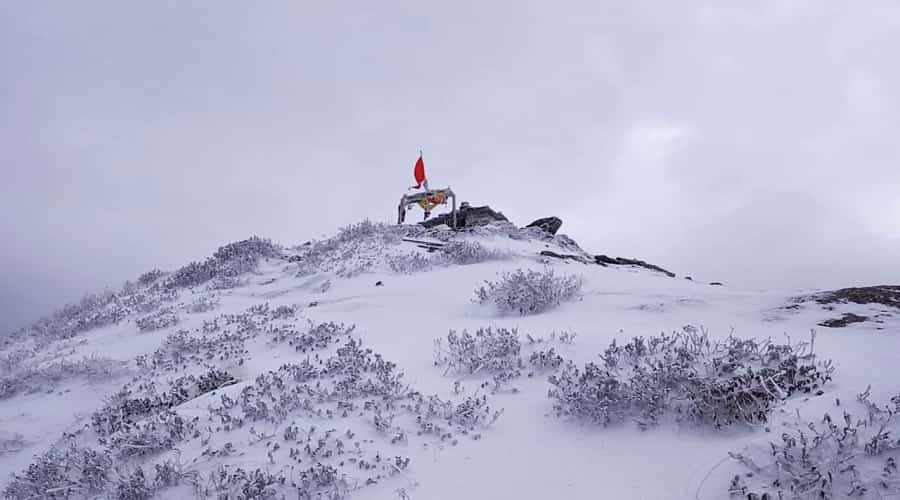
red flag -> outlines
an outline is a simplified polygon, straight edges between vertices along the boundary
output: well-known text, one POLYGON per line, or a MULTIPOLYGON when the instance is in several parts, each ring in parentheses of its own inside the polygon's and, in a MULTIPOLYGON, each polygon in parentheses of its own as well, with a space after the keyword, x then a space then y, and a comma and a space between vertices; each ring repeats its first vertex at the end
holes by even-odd
POLYGON ((415 164, 414 171, 414 175, 417 185, 413 187, 419 190, 425 182, 427 190, 427 181, 426 179, 424 161, 420 152, 420 156, 415 164))

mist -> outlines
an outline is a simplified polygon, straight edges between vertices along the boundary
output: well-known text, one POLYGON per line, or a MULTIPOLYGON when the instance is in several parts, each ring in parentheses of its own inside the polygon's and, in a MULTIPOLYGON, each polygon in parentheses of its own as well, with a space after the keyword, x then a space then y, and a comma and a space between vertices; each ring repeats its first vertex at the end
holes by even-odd
POLYGON ((900 282, 900 145, 893 134, 900 128, 900 72, 895 59, 900 40, 900 4, 888 0, 863 3, 797 1, 723 2, 455 2, 451 4, 389 1, 371 5, 162 1, 142 4, 95 0, 73 3, 13 1, 0 4, 0 207, 5 215, 0 224, 0 332, 14 328, 88 291, 117 286, 151 268, 172 269, 210 254, 216 247, 254 234, 294 245, 363 219, 393 222, 399 197, 411 183, 413 162, 423 149, 431 186, 451 186, 463 201, 494 206, 520 225, 550 214, 564 219, 563 230, 592 252, 645 259, 684 275, 737 287, 797 289, 900 282))

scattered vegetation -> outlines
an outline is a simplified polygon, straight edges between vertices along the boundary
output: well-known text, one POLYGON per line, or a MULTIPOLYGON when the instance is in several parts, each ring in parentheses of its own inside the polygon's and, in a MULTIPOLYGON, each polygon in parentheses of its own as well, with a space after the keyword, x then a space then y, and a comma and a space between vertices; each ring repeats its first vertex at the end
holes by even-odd
POLYGON ((525 270, 519 269, 513 272, 502 273, 497 281, 486 281, 485 285, 476 290, 476 302, 480 304, 494 304, 503 313, 515 313, 523 315, 537 314, 558 306, 563 302, 573 300, 578 296, 583 283, 582 278, 574 275, 557 276, 551 267, 543 271, 525 270))
POLYGON ((140 332, 147 332, 167 328, 176 325, 180 320, 171 307, 164 307, 153 313, 135 320, 136 324, 140 332))
POLYGON ((194 287, 219 278, 218 285, 219 289, 226 283, 237 284, 236 278, 248 272, 255 271, 260 259, 274 258, 282 256, 281 249, 269 240, 254 236, 248 239, 232 243, 219 248, 212 256, 201 262, 192 262, 176 271, 165 279, 164 286, 169 289, 194 287))
POLYGON ((824 384, 830 380, 833 371, 830 362, 818 363, 809 344, 777 345, 769 341, 745 340, 730 336, 723 341, 711 341, 705 331, 686 326, 683 331, 648 338, 638 337, 621 346, 614 341, 602 356, 602 364, 588 363, 580 369, 573 363, 567 362, 559 372, 548 379, 553 387, 549 393, 558 416, 570 416, 604 425, 614 424, 633 417, 642 429, 657 424, 669 414, 677 420, 722 427, 739 423, 753 425, 766 423, 772 410, 783 400, 797 393, 820 395, 824 384))
POLYGON ((734 477, 730 486, 731 497, 749 498, 792 499, 886 498, 900 494, 900 473, 897 468, 900 457, 900 419, 900 395, 893 397, 890 406, 880 407, 870 402, 868 390, 857 398, 868 409, 865 418, 854 417, 844 409, 842 417, 835 418, 826 413, 821 422, 798 422, 793 430, 782 433, 779 440, 770 443, 769 453, 759 453, 760 457, 754 457, 747 453, 730 453, 731 457, 747 468, 748 472, 734 477))
POLYGON ((62 360, 43 365, 21 365, 15 370, 0 378, 0 401, 20 393, 33 393, 41 391, 52 391, 60 382, 77 378, 86 378, 91 381, 106 380, 117 376, 125 372, 125 366, 123 362, 100 356, 90 356, 77 361, 62 360))

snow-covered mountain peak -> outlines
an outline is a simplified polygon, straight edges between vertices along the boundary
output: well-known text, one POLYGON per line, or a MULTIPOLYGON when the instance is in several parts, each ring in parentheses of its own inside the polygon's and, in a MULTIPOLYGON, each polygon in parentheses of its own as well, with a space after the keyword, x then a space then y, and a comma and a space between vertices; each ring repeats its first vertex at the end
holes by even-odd
POLYGON ((640 260, 592 255, 567 236, 501 222, 452 231, 445 227, 397 226, 364 222, 344 228, 332 237, 285 248, 258 236, 223 246, 207 259, 170 271, 152 270, 116 290, 87 296, 6 339, 0 351, 0 469, 7 498, 518 498, 722 498, 734 494, 822 491, 891 492, 897 444, 876 429, 847 422, 859 438, 851 443, 824 424, 812 429, 805 423, 847 410, 893 430, 893 414, 884 409, 896 391, 898 327, 892 305, 873 304, 860 292, 824 295, 745 291, 687 280, 640 260), (867 318, 842 329, 818 326, 836 314, 867 318), (834 458, 855 463, 855 469, 835 468, 827 485, 816 479, 834 458), (770 450, 806 460, 771 462, 770 450), (803 433, 819 432, 815 447, 804 442, 803 433), (869 383, 873 386, 859 404, 853 402, 869 383))

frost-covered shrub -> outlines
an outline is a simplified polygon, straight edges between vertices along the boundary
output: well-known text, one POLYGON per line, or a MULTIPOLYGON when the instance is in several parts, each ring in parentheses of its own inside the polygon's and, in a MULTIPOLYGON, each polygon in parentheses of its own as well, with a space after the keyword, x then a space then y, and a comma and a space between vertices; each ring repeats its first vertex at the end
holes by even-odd
POLYGON ((521 346, 516 329, 496 328, 489 327, 476 330, 474 335, 465 330, 460 334, 452 329, 446 337, 446 346, 440 338, 435 341, 435 364, 439 366, 446 366, 448 370, 453 370, 458 373, 471 375, 482 371, 494 374, 502 374, 512 378, 519 375, 522 367, 522 361, 520 357, 521 346))
POLYGON ((150 455, 165 450, 169 450, 185 439, 191 437, 196 437, 196 426, 197 418, 188 420, 173 411, 164 411, 132 424, 126 425, 121 429, 102 439, 101 443, 109 446, 121 458, 150 455))
POLYGON ((555 370, 561 367, 564 361, 564 359, 552 347, 549 349, 536 351, 531 354, 529 358, 529 364, 537 371, 555 370))
POLYGON ((22 474, 15 474, 3 493, 6 498, 15 499, 63 499, 75 496, 87 497, 92 494, 101 494, 108 480, 108 473, 112 467, 112 459, 108 453, 69 444, 68 447, 51 450, 37 457, 22 474))
POLYGON ((115 495, 118 500, 146 500, 152 497, 154 493, 153 489, 147 482, 142 468, 139 466, 129 474, 118 479, 115 491, 115 495))
POLYGON ((263 258, 273 258, 281 256, 281 249, 269 240, 254 236, 248 239, 232 243, 219 248, 211 257, 202 262, 192 262, 176 271, 165 280, 165 287, 170 288, 184 288, 193 287, 217 278, 221 279, 219 283, 234 283, 234 279, 248 272, 255 271, 259 260, 263 258))
POLYGON ((153 391, 144 397, 133 395, 127 386, 110 398, 103 407, 92 414, 91 421, 94 430, 100 437, 112 435, 117 432, 125 430, 137 421, 150 415, 164 412, 176 406, 215 390, 236 383, 234 377, 228 373, 217 369, 212 369, 198 376, 190 375, 180 377, 173 381, 168 392, 157 394, 153 391))
POLYGON ((193 300, 186 308, 188 312, 197 314, 200 313, 204 313, 212 311, 218 308, 220 304, 220 300, 218 296, 204 293, 193 300))
POLYGON ((139 276, 137 283, 142 286, 149 286, 156 282, 160 278, 165 274, 159 269, 153 269, 139 276))
POLYGON ((868 401, 868 390, 858 398, 869 408, 866 418, 855 418, 845 410, 841 418, 832 418, 827 412, 819 423, 798 422, 792 430, 783 432, 778 440, 771 443, 767 451, 731 453, 731 457, 746 467, 750 472, 733 477, 729 492, 732 497, 749 498, 792 499, 887 498, 900 494, 900 471, 897 466, 900 459, 900 395, 893 397, 891 406, 880 408, 868 401))
POLYGON ((209 484, 202 493, 206 496, 214 494, 220 498, 233 498, 267 500, 274 500, 283 497, 282 490, 287 481, 283 473, 274 474, 260 469, 249 471, 239 467, 232 469, 225 465, 220 464, 217 469, 211 472, 209 478, 209 484))
POLYGON ((166 289, 156 284, 147 287, 126 283, 120 291, 114 292, 108 290, 98 294, 92 293, 85 295, 79 302, 66 305, 52 314, 19 331, 15 335, 16 339, 27 337, 34 341, 36 348, 41 348, 56 340, 72 338, 88 330, 118 323, 130 315, 136 313, 147 313, 155 310, 164 304, 174 301, 177 296, 175 291, 166 289))
POLYGON ((273 329, 274 339, 275 342, 286 342, 297 350, 304 353, 325 348, 332 344, 339 342, 352 334, 355 328, 354 326, 346 326, 343 324, 337 324, 333 322, 323 323, 315 323, 310 320, 306 332, 299 332, 291 328, 279 328, 273 329))
POLYGON ((412 274, 420 272, 424 272, 432 269, 435 266, 431 259, 420 253, 416 252, 408 252, 410 253, 395 255, 390 255, 387 260, 388 265, 392 272, 399 274, 412 274))
POLYGON ((52 391, 61 381, 84 377, 91 381, 104 380, 117 376, 125 372, 124 363, 120 361, 98 356, 90 356, 77 361, 62 360, 43 366, 29 366, 21 367, 9 374, 0 378, 0 400, 11 397, 21 392, 28 393, 33 393, 41 391, 52 391))
POLYGON ((153 331, 174 326, 179 322, 179 319, 172 308, 167 307, 159 310, 151 314, 135 320, 136 325, 141 332, 153 331))
POLYGON ((245 335, 239 332, 221 331, 217 321, 205 322, 204 327, 192 333, 186 330, 179 330, 168 335, 162 345, 152 355, 149 362, 144 358, 138 358, 138 364, 156 369, 167 369, 172 370, 189 362, 202 363, 216 359, 220 361, 229 360, 237 360, 239 364, 248 351, 245 346, 245 335))
POLYGON ((488 248, 476 241, 462 240, 453 240, 445 244, 441 249, 446 260, 450 263, 460 265, 469 265, 483 262, 507 259, 511 255, 507 252, 488 248))
POLYGON ((35 356, 36 350, 32 348, 15 348, 5 352, 0 353, 0 376, 4 376, 11 373, 20 368, 25 361, 35 356))
POLYGON ((517 313, 523 315, 540 313, 558 306, 563 302, 575 299, 578 295, 582 286, 582 279, 576 275, 557 276, 551 267, 543 271, 525 270, 519 269, 514 272, 501 274, 498 281, 486 281, 485 285, 476 290, 476 302, 483 304, 492 303, 503 313, 517 313))
POLYGON ((771 411, 783 400, 797 393, 821 394, 821 387, 831 379, 832 369, 830 362, 819 363, 804 345, 776 345, 768 341, 744 340, 732 337, 720 342, 711 342, 706 333, 688 326, 684 331, 645 339, 639 336, 621 347, 614 341, 603 355, 603 364, 588 363, 581 369, 570 362, 549 379, 552 387, 549 394, 555 401, 554 407, 558 416, 571 416, 606 425, 633 417, 642 428, 659 423, 664 416, 671 415, 677 420, 722 427, 737 423, 758 424, 767 422, 771 411))

